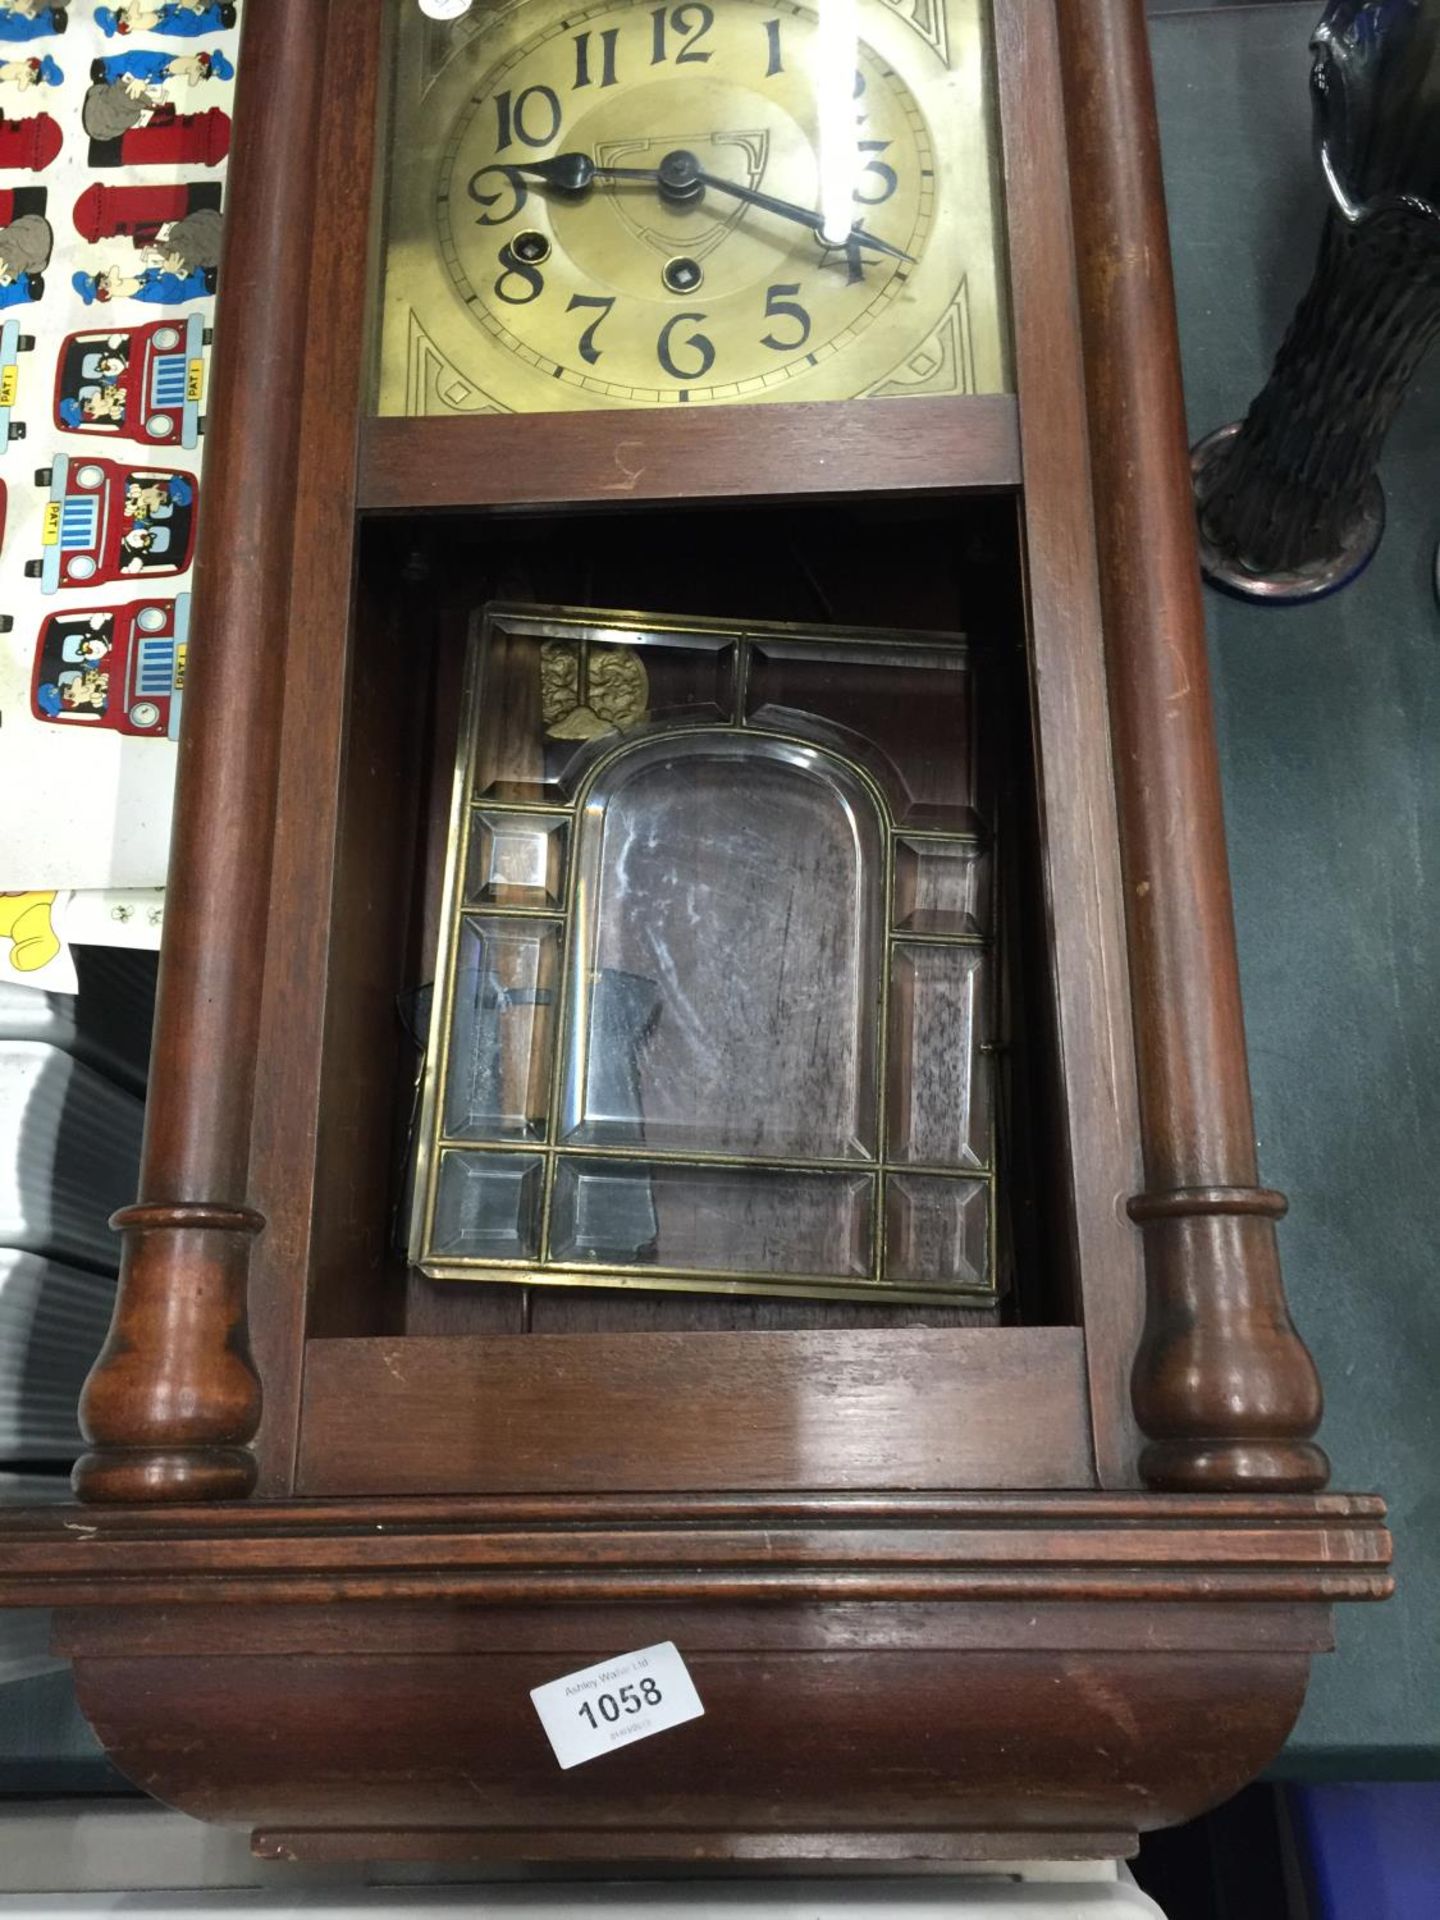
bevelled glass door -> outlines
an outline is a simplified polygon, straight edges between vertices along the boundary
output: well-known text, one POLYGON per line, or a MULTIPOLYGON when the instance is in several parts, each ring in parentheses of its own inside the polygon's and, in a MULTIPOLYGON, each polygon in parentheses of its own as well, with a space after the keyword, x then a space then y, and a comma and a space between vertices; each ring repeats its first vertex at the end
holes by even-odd
POLYGON ((431 1277, 956 1302, 996 1291, 992 849, 976 787, 974 688, 967 649, 959 637, 764 629, 493 608, 475 642, 464 718, 412 1247, 414 1261, 431 1277))

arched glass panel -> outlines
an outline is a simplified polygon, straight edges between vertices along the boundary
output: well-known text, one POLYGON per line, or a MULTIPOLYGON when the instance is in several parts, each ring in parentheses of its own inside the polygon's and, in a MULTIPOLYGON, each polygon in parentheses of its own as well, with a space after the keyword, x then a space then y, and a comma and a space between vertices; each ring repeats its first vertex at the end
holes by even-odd
POLYGON ((593 786, 580 819, 559 1137, 566 1145, 694 1152, 755 1159, 870 1160, 877 1154, 876 1044, 884 976, 884 838, 876 805, 855 774, 822 750, 735 730, 649 739, 611 762, 593 786))

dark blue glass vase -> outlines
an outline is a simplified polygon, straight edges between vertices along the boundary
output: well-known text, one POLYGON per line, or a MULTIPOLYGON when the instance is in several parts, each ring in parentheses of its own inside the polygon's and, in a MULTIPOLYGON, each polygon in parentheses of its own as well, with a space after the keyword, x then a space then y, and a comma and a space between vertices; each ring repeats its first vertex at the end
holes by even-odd
POLYGON ((1223 428, 1197 445, 1193 458, 1203 568, 1214 584, 1245 597, 1281 603, 1315 598, 1354 579, 1372 557, 1384 528, 1384 502, 1376 470, 1384 439, 1414 372, 1440 326, 1440 0, 1332 0, 1312 39, 1312 91, 1317 152, 1331 199, 1314 274, 1264 387, 1241 423, 1223 428))

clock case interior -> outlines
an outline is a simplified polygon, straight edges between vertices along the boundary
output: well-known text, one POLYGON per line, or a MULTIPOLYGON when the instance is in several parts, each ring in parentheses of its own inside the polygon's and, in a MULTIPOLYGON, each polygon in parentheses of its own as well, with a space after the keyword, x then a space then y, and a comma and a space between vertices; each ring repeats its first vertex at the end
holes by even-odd
POLYGON ((249 1827, 270 1856, 701 1868, 779 1861, 846 1868, 1109 1853, 1233 1790, 1277 1750, 1329 1635, 1329 1601, 1387 1591, 1380 1504, 1325 1492, 1314 1372, 1284 1309, 1270 1195, 1256 1178, 1193 540, 1156 139, 1141 0, 993 0, 1016 395, 520 418, 368 418, 365 308, 385 9, 375 0, 301 0, 249 14, 234 166, 227 332, 217 343, 208 480, 211 544, 202 550, 142 1200, 120 1220, 128 1239, 115 1332, 86 1393, 85 1525, 41 1513, 5 1520, 0 1600, 53 1605, 84 1705, 122 1769, 177 1806, 249 1827), (433 1281, 408 1267, 396 1218, 417 1092, 413 994, 433 972, 464 659, 477 611, 494 601, 964 633, 985 673, 1011 1052, 998 1159, 1012 1225, 1004 1296, 983 1308, 433 1281), (691 1726, 562 1776, 529 1712, 528 1688, 625 1647, 680 1643, 707 1709, 691 1726))
MULTIPOLYGON (((1043 1322, 1064 1311, 1054 1256, 1031 1245, 1044 1230, 1045 1186, 1028 1167, 1044 1137, 1044 1100, 1029 1088, 1042 1024, 1025 1019, 1023 956, 1037 949, 1022 623, 1013 505, 976 502, 973 513, 863 503, 826 512, 779 508, 511 523, 502 534, 507 584, 627 606, 639 589, 673 595, 678 610, 665 621, 525 606, 468 615, 487 545, 482 524, 457 544, 469 556, 439 600, 425 660, 427 590, 411 588, 411 670, 431 677, 430 726, 409 753, 417 846, 407 959, 437 949, 455 976, 437 987, 429 1024, 446 1094, 427 1102, 413 1143, 424 1173, 416 1218, 419 1266, 389 1282, 410 1328, 518 1325, 555 1329, 1043 1322), (553 873, 529 889, 493 879, 500 836, 543 835, 553 873), (522 1233, 548 1225, 556 1254, 526 1302, 491 1298, 496 1281, 526 1284, 522 1233), (631 1297, 597 1299, 564 1254, 566 1232, 631 1297), (580 703, 611 660, 629 675, 611 721, 580 703), (965 638, 934 624, 900 633, 872 625, 875 613, 965 617, 965 638), (548 728, 539 676, 579 667, 573 691, 557 678, 548 728), (477 755, 447 779, 461 737, 479 732, 477 755), (454 697, 457 652, 473 669, 469 703, 454 697), (448 919, 436 910, 448 853, 452 896, 448 919), (815 1305, 826 1294, 849 1296, 859 1315, 815 1305)), ((429 571, 417 546, 396 567, 393 542, 427 538, 413 522, 387 528, 374 563, 382 576, 429 571)))

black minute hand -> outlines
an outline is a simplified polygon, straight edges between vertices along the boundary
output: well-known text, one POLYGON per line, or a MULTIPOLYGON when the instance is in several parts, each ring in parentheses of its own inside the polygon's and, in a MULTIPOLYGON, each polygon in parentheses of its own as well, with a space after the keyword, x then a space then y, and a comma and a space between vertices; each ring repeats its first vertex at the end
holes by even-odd
MULTIPOLYGON (((581 191, 596 180, 629 180, 656 183, 663 197, 682 203, 707 187, 801 224, 822 237, 825 223, 823 214, 704 171, 694 154, 681 150, 666 155, 657 168, 648 169, 599 165, 583 152, 566 153, 545 160, 513 164, 514 171, 538 176, 547 182, 568 191, 581 191)), ((909 263, 914 258, 899 248, 856 225, 838 245, 848 251, 861 245, 909 263)))
MULTIPOLYGON (((696 175, 703 186, 724 193, 798 223, 823 236, 825 220, 823 215, 734 182, 710 175, 702 170, 696 175)), ((855 225, 837 246, 847 249, 856 245, 863 245, 894 258, 908 262, 914 259, 909 253, 855 225)))

